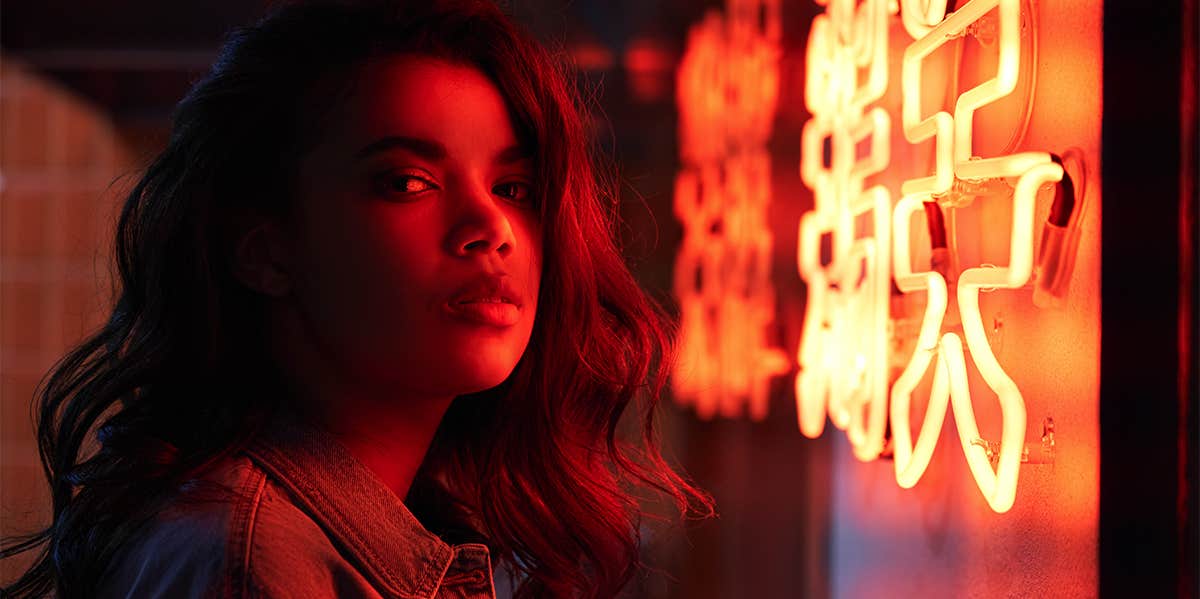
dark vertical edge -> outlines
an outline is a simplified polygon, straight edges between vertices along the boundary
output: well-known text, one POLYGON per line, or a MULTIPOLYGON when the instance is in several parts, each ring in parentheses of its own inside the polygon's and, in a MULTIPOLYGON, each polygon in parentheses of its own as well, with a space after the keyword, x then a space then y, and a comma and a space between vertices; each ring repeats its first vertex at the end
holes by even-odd
POLYGON ((1197 9, 1197 0, 1184 0, 1182 5, 1180 117, 1181 127, 1179 229, 1179 320, 1178 337, 1179 357, 1178 390, 1179 398, 1178 447, 1179 455, 1177 512, 1181 521, 1177 546, 1180 561, 1178 593, 1180 597, 1200 597, 1200 500, 1198 481, 1200 477, 1200 379, 1197 372, 1197 349, 1200 345, 1200 329, 1197 325, 1197 205, 1200 200, 1197 174, 1200 169, 1198 146, 1200 135, 1197 118, 1198 101, 1200 97, 1197 74, 1198 49, 1197 38, 1200 33, 1200 13, 1197 9))
POLYGON ((1181 571, 1191 566, 1183 564, 1178 542, 1184 526, 1179 509, 1180 485, 1180 439, 1180 335, 1181 253, 1180 219, 1181 176, 1181 47, 1185 0, 1146 2, 1139 0, 1111 0, 1104 5, 1104 74, 1102 136, 1102 187, 1100 465, 1099 579, 1101 597, 1173 597, 1181 591, 1181 571))
POLYGON ((804 557, 803 592, 798 595, 807 599, 828 599, 833 593, 832 575, 833 559, 832 531, 833 523, 832 489, 834 484, 832 466, 834 458, 831 435, 827 434, 816 440, 809 440, 810 448, 807 460, 808 466, 805 476, 807 486, 805 510, 806 527, 803 532, 804 537, 803 552, 804 557))

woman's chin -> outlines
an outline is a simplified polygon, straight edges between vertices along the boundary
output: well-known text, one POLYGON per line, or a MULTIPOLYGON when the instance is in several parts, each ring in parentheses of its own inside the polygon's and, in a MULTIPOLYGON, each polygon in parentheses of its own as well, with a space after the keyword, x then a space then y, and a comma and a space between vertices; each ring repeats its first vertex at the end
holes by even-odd
POLYGON ((457 389, 456 396, 481 392, 499 386, 510 376, 515 367, 515 362, 507 363, 485 365, 475 364, 473 369, 464 369, 452 382, 457 389))
POLYGON ((508 378, 515 368, 520 356, 503 351, 491 351, 481 348, 476 351, 447 356, 442 360, 437 360, 403 377, 409 382, 415 381, 426 384, 421 386, 432 389, 442 388, 447 394, 455 396, 481 392, 498 386, 508 378))
MULTIPOLYGON (((424 353, 408 351, 380 360, 359 360, 358 375, 360 379, 375 380, 377 385, 394 388, 408 388, 425 395, 454 396, 481 392, 498 386, 511 375, 520 359, 524 344, 519 347, 512 343, 484 343, 466 345, 426 344, 424 353)), ((374 352, 378 356, 388 356, 388 351, 374 352)))

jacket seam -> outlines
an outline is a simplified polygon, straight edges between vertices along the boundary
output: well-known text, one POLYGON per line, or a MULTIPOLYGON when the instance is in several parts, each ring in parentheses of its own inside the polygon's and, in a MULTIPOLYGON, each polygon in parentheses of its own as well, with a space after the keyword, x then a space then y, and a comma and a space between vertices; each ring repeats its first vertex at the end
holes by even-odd
POLYGON ((262 468, 262 472, 271 471, 275 479, 291 492, 293 503, 301 507, 323 527, 330 526, 337 531, 338 541, 348 547, 351 551, 361 553, 364 572, 371 573, 388 592, 402 599, 428 599, 435 596, 440 586, 441 579, 449 568, 451 559, 446 560, 445 564, 440 564, 427 557, 425 561, 439 572, 437 578, 427 577, 426 582, 415 589, 415 593, 409 590, 412 586, 399 578, 387 565, 386 560, 376 553, 367 539, 361 537, 345 515, 335 510, 321 510, 316 506, 329 503, 325 490, 306 480, 287 476, 287 470, 279 464, 290 464, 288 457, 274 447, 259 445, 247 449, 246 453, 262 468))
POLYGON ((230 560, 230 571, 226 586, 229 596, 237 598, 248 597, 247 589, 249 580, 252 540, 257 514, 265 488, 267 477, 264 472, 251 466, 251 472, 239 492, 231 523, 230 543, 228 549, 230 560))
POLYGON ((494 582, 483 569, 473 568, 460 574, 450 575, 449 570, 453 563, 461 558, 461 551, 469 549, 482 549, 482 553, 485 559, 485 567, 490 570, 490 556, 486 545, 478 543, 468 543, 452 546, 452 559, 446 565, 433 588, 431 597, 435 597, 440 589, 445 586, 465 583, 472 584, 488 579, 489 583, 490 597, 496 597, 494 582))

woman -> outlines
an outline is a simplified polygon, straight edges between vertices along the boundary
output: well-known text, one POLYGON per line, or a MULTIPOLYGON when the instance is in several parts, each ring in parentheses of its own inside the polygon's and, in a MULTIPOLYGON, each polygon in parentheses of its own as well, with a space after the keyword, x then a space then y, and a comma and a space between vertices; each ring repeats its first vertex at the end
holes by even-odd
POLYGON ((15 595, 155 597, 248 596, 490 597, 493 563, 519 575, 518 596, 614 596, 638 569, 638 487, 658 488, 684 509, 712 510, 709 499, 670 470, 656 448, 653 411, 669 356, 665 321, 627 272, 612 238, 613 198, 593 174, 576 96, 545 51, 487 2, 316 2, 286 4, 257 24, 234 32, 211 70, 178 105, 169 143, 128 197, 117 229, 120 294, 107 325, 61 361, 40 391, 39 444, 53 494, 53 523, 44 531, 4 550, 4 557, 42 547, 39 561, 7 591, 15 595), (619 440, 617 422, 632 402, 641 409, 640 444, 619 440))

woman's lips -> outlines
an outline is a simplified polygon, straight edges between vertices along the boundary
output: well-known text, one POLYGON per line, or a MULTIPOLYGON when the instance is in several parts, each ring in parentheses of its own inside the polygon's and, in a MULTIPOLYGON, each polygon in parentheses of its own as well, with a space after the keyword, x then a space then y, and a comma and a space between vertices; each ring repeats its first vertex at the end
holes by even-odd
POLYGON ((458 288, 451 296, 445 305, 450 316, 458 320, 476 324, 498 327, 507 327, 515 325, 519 321, 521 307, 520 294, 513 284, 511 278, 503 273, 479 275, 458 288))
POLYGON ((508 327, 517 324, 521 315, 519 307, 500 298, 490 298, 446 304, 450 316, 454 318, 472 323, 498 327, 508 327))

